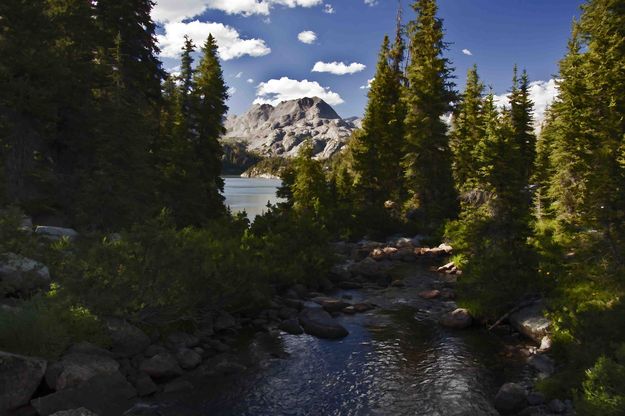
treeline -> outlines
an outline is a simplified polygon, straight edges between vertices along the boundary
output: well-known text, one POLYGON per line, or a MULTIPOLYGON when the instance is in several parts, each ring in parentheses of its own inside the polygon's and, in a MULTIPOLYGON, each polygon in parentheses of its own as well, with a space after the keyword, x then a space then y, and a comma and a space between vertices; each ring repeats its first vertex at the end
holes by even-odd
POLYGON ((147 0, 85 2, 80 0, 7 0, 0 5, 2 28, 0 35, 0 135, 3 202, 19 205, 36 218, 53 219, 57 222, 90 229, 115 230, 156 215, 162 207, 169 209, 179 225, 198 225, 225 213, 220 195, 223 185, 219 177, 221 152, 218 140, 223 131, 222 118, 226 112, 227 89, 224 84, 214 39, 211 35, 201 49, 201 59, 196 68, 192 67, 195 46, 187 39, 184 49, 180 76, 166 75, 159 60, 154 24, 149 16, 154 2, 147 0))
POLYGON ((0 350, 55 358, 72 343, 87 340, 102 344, 101 317, 116 316, 131 320, 151 332, 197 327, 218 309, 243 314, 264 307, 278 290, 300 282, 312 286, 329 271, 333 261, 326 234, 310 216, 277 206, 251 224, 244 216, 231 216, 223 203, 221 171, 222 148, 218 140, 222 134, 227 95, 215 39, 210 35, 199 49, 187 37, 181 52, 180 74, 166 74, 158 57, 151 0, 98 0, 9 0, 0 2, 0 258, 0 264, 13 257, 25 261, 38 260, 50 268, 52 287, 43 291, 18 288, 0 279, 0 303, 9 302, 11 308, 0 308, 0 350), (37 224, 76 227, 80 238, 53 242, 21 225, 25 213, 37 224))
POLYGON ((352 138, 347 151, 335 162, 328 174, 304 152, 284 178, 293 209, 312 212, 333 234, 346 237, 385 236, 394 231, 413 231, 450 240, 457 253, 454 260, 464 273, 459 284, 463 302, 477 315, 491 322, 526 300, 541 297, 548 302, 554 326, 555 352, 563 366, 558 375, 543 382, 544 391, 558 395, 575 394, 580 415, 623 415, 625 411, 625 223, 625 40, 625 8, 620 0, 590 0, 584 5, 581 20, 574 22, 568 53, 560 64, 559 94, 537 138, 527 72, 514 69, 506 106, 497 106, 492 93, 486 91, 475 67, 468 71, 465 92, 456 93, 445 49, 442 21, 437 18, 435 0, 416 0, 412 6, 418 17, 404 26, 399 23, 394 41, 384 38, 362 128, 352 138), (443 117, 452 114, 449 127, 443 117))

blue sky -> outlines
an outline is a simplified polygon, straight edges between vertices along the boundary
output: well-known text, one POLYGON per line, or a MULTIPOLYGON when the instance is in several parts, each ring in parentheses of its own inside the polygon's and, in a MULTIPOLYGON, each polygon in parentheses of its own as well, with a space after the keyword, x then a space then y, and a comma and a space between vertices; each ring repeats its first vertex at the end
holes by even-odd
MULTIPOLYGON (((221 49, 225 80, 233 90, 229 103, 232 113, 241 114, 257 99, 268 102, 309 94, 324 95, 342 117, 362 115, 366 103, 367 81, 373 77, 379 48, 384 34, 393 35, 398 2, 392 0, 159 0, 153 14, 159 25, 159 40, 166 69, 175 71, 178 64, 177 54, 180 48, 183 34, 188 33, 200 45, 210 32, 216 36, 221 49), (335 72, 311 72, 316 63, 319 70, 335 72)), ((463 87, 467 69, 477 62, 481 78, 499 94, 504 94, 509 89, 513 64, 527 69, 532 80, 537 81, 535 90, 537 102, 548 102, 554 95, 554 85, 546 83, 557 73, 557 64, 565 52, 572 19, 578 15, 582 0, 439 0, 439 16, 444 19, 446 41, 451 43, 447 56, 454 64, 458 89, 463 87)), ((404 22, 413 19, 415 15, 407 0, 403 0, 404 22)))

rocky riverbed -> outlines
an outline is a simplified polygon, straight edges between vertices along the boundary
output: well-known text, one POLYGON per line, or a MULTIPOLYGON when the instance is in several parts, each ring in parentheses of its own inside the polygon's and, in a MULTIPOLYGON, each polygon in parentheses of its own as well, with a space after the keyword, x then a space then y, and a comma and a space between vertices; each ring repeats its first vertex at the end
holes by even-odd
POLYGON ((451 246, 423 247, 418 239, 396 239, 387 243, 363 242, 357 244, 337 243, 334 247, 343 260, 315 287, 295 286, 275 294, 268 308, 252 316, 235 316, 215 310, 195 333, 176 332, 150 337, 127 321, 112 318, 105 321, 113 344, 109 351, 84 343, 74 345, 56 362, 0 353, 1 403, 15 415, 243 415, 374 414, 411 415, 572 414, 571 404, 557 400, 548 402, 532 388, 534 379, 551 375, 556 367, 546 354, 520 333, 544 337, 548 330, 536 304, 516 312, 507 323, 497 326, 495 334, 476 324, 468 311, 456 307, 454 286, 462 272, 445 261, 452 250, 451 246))

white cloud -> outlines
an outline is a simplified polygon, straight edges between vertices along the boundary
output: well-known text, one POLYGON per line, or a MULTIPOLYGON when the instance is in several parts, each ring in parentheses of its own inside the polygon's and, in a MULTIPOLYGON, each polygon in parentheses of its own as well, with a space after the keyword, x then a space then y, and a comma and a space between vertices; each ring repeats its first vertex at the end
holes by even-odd
MULTIPOLYGON (((547 81, 535 81, 531 82, 529 88, 530 98, 534 104, 534 127, 539 130, 545 118, 545 112, 558 96, 559 92, 556 79, 551 79, 547 81)), ((503 94, 501 95, 495 95, 494 97, 497 107, 502 108, 510 105, 509 94, 503 94)))
POLYGON ((317 36, 315 32, 311 31, 303 31, 298 34, 298 40, 303 43, 308 44, 312 44, 317 40, 317 36))
POLYGON ((307 97, 318 97, 324 100, 331 105, 335 105, 342 104, 344 101, 339 94, 332 92, 329 88, 325 88, 315 81, 301 80, 303 81, 293 80, 287 77, 283 77, 279 79, 272 79, 266 82, 260 83, 257 88, 257 96, 254 102, 256 104, 267 104, 276 105, 283 101, 297 99, 307 97))
POLYGON ((251 84, 254 83, 254 79, 250 78, 248 80, 247 78, 247 83, 251 84))
POLYGON ((323 12, 327 14, 334 14, 335 12, 335 10, 331 4, 325 4, 324 7, 323 12))
POLYGON ((364 0, 364 3, 369 6, 374 6, 378 4, 378 0, 364 0))
POLYGON ((373 78, 368 80, 366 85, 361 86, 360 89, 366 90, 364 89, 370 89, 375 78, 373 78))
POLYGON ((188 35, 198 47, 203 44, 210 33, 214 36, 218 44, 220 57, 224 60, 229 60, 241 57, 247 55, 254 57, 263 56, 269 54, 271 50, 262 39, 242 39, 236 29, 219 23, 207 22, 201 22, 197 20, 186 23, 178 22, 167 23, 164 27, 165 34, 156 36, 161 50, 161 56, 166 57, 175 58, 179 56, 184 42, 184 35, 188 35))
POLYGON ((324 0, 158 0, 152 12, 152 16, 154 20, 161 23, 182 21, 186 19, 193 18, 203 13, 209 9, 219 10, 228 14, 238 14, 246 16, 257 15, 269 15, 272 7, 279 5, 291 8, 298 7, 310 7, 322 4, 324 0))
POLYGON ((236 94, 237 90, 235 87, 230 87, 228 90, 228 96, 231 97, 235 94, 236 94))
POLYGON ((462 53, 466 55, 471 56, 473 55, 471 51, 468 49, 464 49, 463 48, 462 53))
POLYGON ((366 66, 360 63, 352 63, 348 65, 342 62, 336 62, 326 63, 319 61, 313 66, 312 72, 325 72, 337 75, 353 74, 364 70, 366 66))
POLYGON ((244 72, 239 72, 235 75, 235 79, 236 77, 237 79, 242 77, 243 73, 244 72))

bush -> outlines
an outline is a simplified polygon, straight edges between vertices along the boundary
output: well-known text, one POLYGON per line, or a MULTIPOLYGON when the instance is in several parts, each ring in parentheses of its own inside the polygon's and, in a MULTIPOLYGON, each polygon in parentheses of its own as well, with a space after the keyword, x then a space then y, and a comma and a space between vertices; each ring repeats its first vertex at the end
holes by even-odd
POLYGON ((245 223, 227 220, 216 221, 201 229, 190 227, 178 230, 165 214, 159 218, 144 225, 137 225, 128 232, 87 242, 65 256, 54 268, 59 277, 64 293, 77 303, 86 305, 97 314, 130 317, 138 321, 159 324, 195 320, 203 309, 223 308, 237 310, 253 307, 265 299, 267 290, 265 282, 259 279, 254 257, 241 243, 245 228, 245 223))
POLYGON ((621 416, 625 415, 625 343, 620 348, 620 360, 612 359, 602 355, 597 361, 594 366, 586 371, 586 379, 583 383, 583 397, 578 406, 579 413, 590 416, 621 416))
POLYGON ((71 344, 82 341, 87 341, 105 347, 109 342, 101 322, 88 310, 82 307, 71 306, 59 299, 53 292, 46 295, 34 298, 11 310, 0 309, 0 350, 6 351, 18 354, 43 357, 49 359, 57 359, 71 344))

